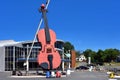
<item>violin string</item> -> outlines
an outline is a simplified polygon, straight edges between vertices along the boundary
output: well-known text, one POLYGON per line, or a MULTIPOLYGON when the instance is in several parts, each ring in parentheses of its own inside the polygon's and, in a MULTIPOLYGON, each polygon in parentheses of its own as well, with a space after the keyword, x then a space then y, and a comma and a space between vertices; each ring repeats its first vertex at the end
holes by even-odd
MULTIPOLYGON (((41 17, 37 30, 32 43, 31 47, 26 60, 26 63, 28 62, 32 49, 36 39, 37 34, 43 21, 42 17, 41 17)), ((47 0, 45 9, 47 9, 50 2, 50 0, 47 0)), ((28 65, 29 64, 27 64, 27 65, 28 65)))

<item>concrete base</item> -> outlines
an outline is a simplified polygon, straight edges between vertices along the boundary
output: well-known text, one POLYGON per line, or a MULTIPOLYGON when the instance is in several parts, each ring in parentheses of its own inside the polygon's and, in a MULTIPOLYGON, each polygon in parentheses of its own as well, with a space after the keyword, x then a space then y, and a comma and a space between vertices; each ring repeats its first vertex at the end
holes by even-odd
MULTIPOLYGON (((47 76, 36 75, 38 76, 8 76, 11 78, 36 78, 45 77, 47 76)), ((66 75, 62 75, 61 77, 66 77, 66 75)))

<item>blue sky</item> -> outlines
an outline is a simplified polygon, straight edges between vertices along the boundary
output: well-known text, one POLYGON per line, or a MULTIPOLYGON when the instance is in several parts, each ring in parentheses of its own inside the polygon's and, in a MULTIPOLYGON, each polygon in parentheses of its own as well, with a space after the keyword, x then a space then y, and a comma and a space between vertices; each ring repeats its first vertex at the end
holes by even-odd
MULTIPOLYGON (((48 17, 48 21, 49 27, 55 31, 57 36, 57 39, 62 39, 62 40, 71 42, 74 46, 76 50, 83 50, 90 49, 94 50, 111 48, 115 48, 120 49, 120 0, 51 0, 48 10, 49 11, 47 15, 48 17)), ((45 3, 46 0, 1 0, 0 3, 0 40, 5 40, 12 39, 16 41, 20 41, 33 40, 36 31, 38 26, 39 21, 41 17, 41 13, 38 12, 38 8, 40 7, 41 3, 45 3)), ((41 28, 45 27, 42 24, 41 28)))

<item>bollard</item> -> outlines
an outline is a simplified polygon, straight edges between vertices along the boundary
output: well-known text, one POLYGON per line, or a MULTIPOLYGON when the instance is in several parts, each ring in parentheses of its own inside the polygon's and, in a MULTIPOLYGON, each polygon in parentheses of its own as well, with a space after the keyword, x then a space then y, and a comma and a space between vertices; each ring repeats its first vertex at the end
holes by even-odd
POLYGON ((58 70, 56 73, 56 77, 59 78, 61 77, 61 74, 58 70))
POLYGON ((51 71, 51 77, 55 77, 56 76, 54 71, 51 71))
POLYGON ((71 73, 70 69, 67 70, 67 75, 70 75, 71 73))
POLYGON ((110 73, 109 77, 112 78, 114 78, 114 73, 112 73, 114 72, 110 73))
POLYGON ((46 78, 50 78, 50 71, 47 71, 46 74, 46 78))

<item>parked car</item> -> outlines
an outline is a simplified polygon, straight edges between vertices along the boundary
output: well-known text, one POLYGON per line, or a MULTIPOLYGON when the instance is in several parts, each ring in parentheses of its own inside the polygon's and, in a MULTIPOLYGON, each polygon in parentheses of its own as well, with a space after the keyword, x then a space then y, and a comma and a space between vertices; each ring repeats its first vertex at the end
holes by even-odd
POLYGON ((75 68, 77 70, 88 70, 89 68, 85 66, 80 66, 75 68))

